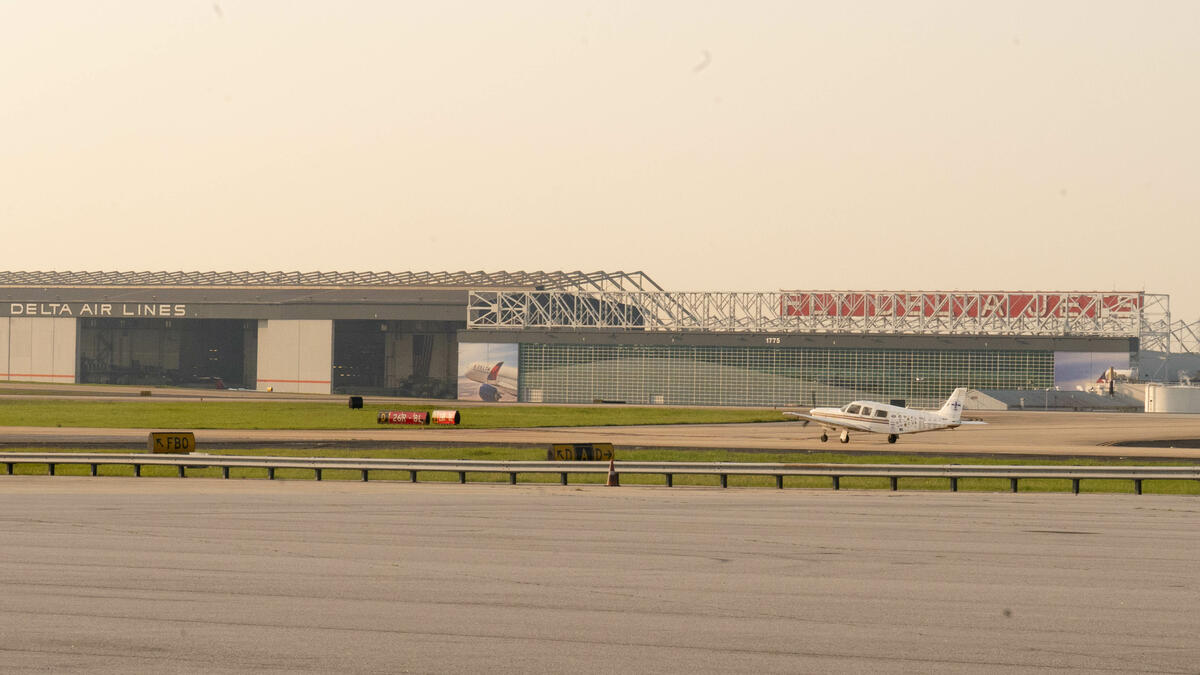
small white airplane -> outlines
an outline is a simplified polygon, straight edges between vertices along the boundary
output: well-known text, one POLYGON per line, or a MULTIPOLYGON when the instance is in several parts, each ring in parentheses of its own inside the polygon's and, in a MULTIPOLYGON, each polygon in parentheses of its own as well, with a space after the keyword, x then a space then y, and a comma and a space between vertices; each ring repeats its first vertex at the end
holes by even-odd
POLYGON ((480 384, 479 394, 482 401, 499 402, 504 395, 515 401, 518 396, 518 388, 516 370, 510 367, 504 369, 502 360, 493 364, 482 362, 472 363, 465 376, 469 379, 480 384))
POLYGON ((900 434, 916 433, 956 428, 963 425, 987 424, 981 421, 962 421, 961 414, 967 392, 967 388, 956 388, 941 409, 935 412, 914 409, 866 400, 853 401, 840 408, 812 408, 808 414, 786 411, 782 414, 802 419, 805 425, 815 422, 823 427, 821 441, 826 443, 829 431, 839 431, 841 443, 848 443, 850 430, 888 434, 887 441, 895 444, 900 434))

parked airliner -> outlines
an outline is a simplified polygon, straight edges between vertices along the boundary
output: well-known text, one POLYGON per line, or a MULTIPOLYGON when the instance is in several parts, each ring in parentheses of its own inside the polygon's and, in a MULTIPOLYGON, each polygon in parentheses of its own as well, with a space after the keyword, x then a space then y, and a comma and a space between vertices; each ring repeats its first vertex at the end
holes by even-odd
POLYGON ((802 419, 805 425, 815 422, 823 427, 820 439, 823 443, 828 440, 828 431, 839 431, 841 443, 848 443, 850 430, 888 434, 887 441, 895 444, 900 434, 916 433, 956 428, 963 425, 986 424, 980 421, 965 421, 960 418, 966 397, 967 388, 956 388, 939 411, 917 410, 899 406, 864 400, 853 401, 840 408, 812 408, 808 414, 788 411, 782 414, 802 419))

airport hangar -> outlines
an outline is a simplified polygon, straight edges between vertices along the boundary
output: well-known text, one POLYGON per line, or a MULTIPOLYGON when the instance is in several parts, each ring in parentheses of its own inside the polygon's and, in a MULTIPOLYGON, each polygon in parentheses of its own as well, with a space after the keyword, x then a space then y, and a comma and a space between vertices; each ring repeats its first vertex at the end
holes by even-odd
POLYGON ((1136 369, 1141 349, 1162 349, 1170 324, 1168 296, 1139 292, 917 292, 851 291, 669 292, 641 272, 355 273, 243 272, 0 272, 0 380, 16 381, 205 386, 326 394, 334 393, 479 400, 482 386, 463 377, 475 361, 513 376, 519 401, 553 403, 627 402, 632 404, 770 406, 840 404, 852 398, 902 399, 915 406, 938 406, 953 388, 1050 390, 1056 383, 1056 359, 1084 353, 1136 369))

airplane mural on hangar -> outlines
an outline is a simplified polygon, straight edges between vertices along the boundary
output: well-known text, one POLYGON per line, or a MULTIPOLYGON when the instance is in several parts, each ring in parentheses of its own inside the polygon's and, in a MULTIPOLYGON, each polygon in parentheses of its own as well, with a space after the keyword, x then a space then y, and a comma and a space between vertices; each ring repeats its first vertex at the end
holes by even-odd
POLYGON ((472 363, 464 376, 470 380, 480 384, 478 393, 481 400, 491 402, 500 401, 504 396, 512 400, 517 400, 518 388, 516 369, 509 367, 504 367, 504 361, 498 361, 494 363, 480 362, 472 363))
POLYGON ((838 408, 813 408, 808 413, 786 412, 782 414, 802 420, 805 426, 814 422, 822 427, 821 441, 826 442, 830 431, 838 432, 841 443, 848 443, 851 431, 888 434, 887 439, 889 443, 895 443, 901 434, 906 434, 953 429, 966 425, 979 425, 987 423, 980 421, 962 420, 961 413, 966 400, 967 388, 956 388, 939 411, 918 410, 900 406, 865 400, 856 400, 838 408))

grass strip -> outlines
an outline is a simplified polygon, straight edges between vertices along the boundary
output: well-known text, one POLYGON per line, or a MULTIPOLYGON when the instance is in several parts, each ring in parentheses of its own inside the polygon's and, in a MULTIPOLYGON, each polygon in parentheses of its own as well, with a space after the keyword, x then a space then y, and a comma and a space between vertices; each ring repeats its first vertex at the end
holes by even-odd
MULTIPOLYGON (((398 425, 379 425, 376 418, 380 406, 355 410, 340 402, 196 401, 24 400, 0 400, 0 426, 186 429, 277 429, 284 430, 394 428, 398 425)), ((785 419, 778 410, 764 409, 597 406, 490 406, 486 405, 462 406, 448 400, 445 405, 438 408, 427 406, 395 407, 387 409, 427 412, 437 409, 458 409, 461 414, 460 428, 497 428, 726 423, 779 422, 785 419)), ((440 425, 402 427, 436 432, 440 425)))

